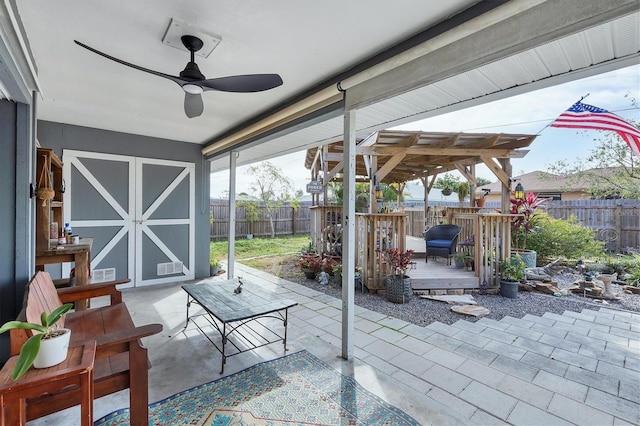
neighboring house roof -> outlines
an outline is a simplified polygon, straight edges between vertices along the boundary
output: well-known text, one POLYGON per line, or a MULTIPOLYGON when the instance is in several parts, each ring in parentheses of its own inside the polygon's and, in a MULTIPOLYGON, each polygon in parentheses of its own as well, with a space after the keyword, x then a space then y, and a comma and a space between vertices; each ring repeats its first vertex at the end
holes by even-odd
MULTIPOLYGON (((512 177, 512 181, 521 183, 526 192, 542 193, 555 192, 590 192, 588 181, 587 179, 580 179, 575 176, 577 175, 561 176, 538 170, 521 175, 512 177)), ((583 172, 584 174, 597 175, 606 175, 612 172, 613 168, 597 168, 587 170, 583 172)), ((481 187, 490 189, 492 194, 501 192, 501 182, 495 182, 481 187)))

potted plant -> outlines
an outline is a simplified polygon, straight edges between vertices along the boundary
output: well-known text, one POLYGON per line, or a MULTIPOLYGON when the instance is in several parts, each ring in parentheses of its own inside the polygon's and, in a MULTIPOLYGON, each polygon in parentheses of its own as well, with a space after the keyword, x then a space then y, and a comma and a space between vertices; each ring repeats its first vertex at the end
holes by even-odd
POLYGON ((61 317, 73 307, 73 304, 69 303, 58 307, 49 314, 42 312, 41 317, 41 324, 19 321, 10 321, 4 324, 0 329, 0 334, 12 329, 21 329, 39 331, 28 339, 21 348, 18 360, 11 376, 12 380, 18 380, 32 365, 36 368, 47 368, 58 364, 66 360, 71 330, 67 329, 54 327, 61 317))
POLYGON ((219 272, 221 268, 221 262, 215 257, 211 257, 210 260, 210 276, 216 276, 219 272))
POLYGON ((385 286, 386 296, 388 300, 394 303, 403 303, 413 294, 412 290, 410 277, 406 275, 406 271, 412 266, 412 260, 413 250, 407 250, 403 252, 394 248, 390 248, 385 250, 376 249, 377 252, 382 252, 387 262, 391 267, 393 273, 385 276, 385 286))
POLYGON ((485 188, 480 191, 482 192, 476 192, 475 195, 475 203, 477 207, 482 208, 484 207, 486 201, 486 197, 490 192, 490 190, 485 188))
POLYGON ((500 277, 500 292, 503 297, 512 298, 517 298, 519 284, 522 279, 523 281, 525 274, 525 263, 517 253, 515 256, 511 256, 501 261, 499 269, 500 277))
POLYGON ((340 262, 334 257, 332 256, 325 256, 322 260, 320 266, 320 270, 330 275, 334 275, 334 266, 340 262))
POLYGON ((309 279, 314 279, 322 267, 322 260, 319 255, 313 254, 303 254, 298 260, 296 264, 304 272, 305 276, 309 279))
POLYGON ((301 255, 317 255, 317 251, 315 245, 314 245, 312 240, 310 240, 307 246, 303 247, 301 251, 300 250, 301 255))
POLYGON ((342 264, 339 262, 334 265, 333 266, 332 270, 335 282, 339 284, 341 284, 342 278, 342 264))
POLYGON ((457 193, 460 204, 464 203, 466 197, 469 195, 470 191, 470 186, 469 182, 465 181, 466 182, 461 182, 458 186, 457 193))
POLYGON ((460 252, 456 252, 453 256, 454 264, 456 268, 464 268, 466 264, 466 259, 470 257, 466 252, 462 251, 460 252))
POLYGON ((451 187, 447 185, 448 186, 443 187, 441 191, 442 195, 446 196, 450 196, 452 193, 453 192, 451 187))
MULTIPOLYGON (((342 284, 342 263, 336 263, 333 267, 334 280, 338 284, 342 284)), ((354 285, 356 289, 361 285, 362 267, 355 267, 354 276, 354 285)))
POLYGON ((535 230, 539 221, 539 216, 535 214, 538 207, 543 204, 546 200, 539 197, 530 191, 523 199, 518 199, 512 195, 510 199, 511 205, 510 213, 521 215, 513 219, 512 226, 512 255, 519 254, 524 261, 527 267, 536 267, 537 260, 536 251, 526 249, 528 235, 535 230))
POLYGON ((363 290, 362 283, 362 268, 360 267, 356 267, 354 273, 354 287, 357 288, 358 288, 359 285, 362 291, 363 290))

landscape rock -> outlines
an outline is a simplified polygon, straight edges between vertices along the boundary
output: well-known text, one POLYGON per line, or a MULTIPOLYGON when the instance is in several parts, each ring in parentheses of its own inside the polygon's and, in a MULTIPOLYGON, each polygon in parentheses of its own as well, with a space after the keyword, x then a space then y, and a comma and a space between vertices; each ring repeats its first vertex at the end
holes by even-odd
POLYGON ((477 305, 458 305, 453 307, 450 309, 454 312, 466 315, 477 317, 482 317, 490 314, 490 310, 484 307, 477 305))
POLYGON ((626 285, 622 287, 625 292, 629 292, 635 294, 640 294, 640 287, 637 287, 629 285, 626 285))
POLYGON ((450 304, 460 304, 473 305, 477 304, 472 295, 468 294, 461 295, 423 295, 419 296, 420 298, 438 301, 443 302, 450 304))
POLYGON ((553 295, 560 292, 560 289, 553 283, 542 283, 540 282, 535 285, 534 289, 539 292, 553 295))

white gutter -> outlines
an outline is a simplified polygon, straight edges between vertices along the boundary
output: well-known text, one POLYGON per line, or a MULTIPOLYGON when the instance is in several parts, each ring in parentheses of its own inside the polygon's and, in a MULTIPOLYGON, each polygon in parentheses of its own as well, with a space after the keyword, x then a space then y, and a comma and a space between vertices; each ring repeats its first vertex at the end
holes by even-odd
POLYGON ((306 98, 251 125, 202 149, 203 155, 215 154, 246 140, 257 136, 275 127, 286 123, 302 115, 319 109, 341 99, 344 91, 361 83, 412 61, 425 55, 469 36, 481 30, 546 2, 548 0, 513 0, 504 4, 439 35, 340 82, 336 85, 327 87, 306 98))

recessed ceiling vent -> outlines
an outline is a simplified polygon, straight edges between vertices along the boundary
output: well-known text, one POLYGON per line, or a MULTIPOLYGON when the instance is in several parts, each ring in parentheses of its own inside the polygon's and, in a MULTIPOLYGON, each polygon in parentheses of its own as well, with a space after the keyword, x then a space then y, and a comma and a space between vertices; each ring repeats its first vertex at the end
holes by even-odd
POLYGON ((190 35, 195 36, 202 40, 204 46, 194 54, 207 58, 221 41, 221 37, 215 36, 211 34, 207 33, 200 29, 187 24, 176 19, 172 18, 169 26, 163 38, 163 44, 185 51, 186 50, 180 38, 184 35, 190 35))

